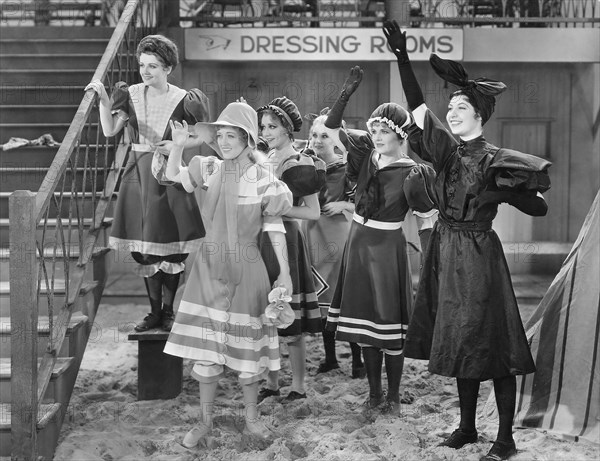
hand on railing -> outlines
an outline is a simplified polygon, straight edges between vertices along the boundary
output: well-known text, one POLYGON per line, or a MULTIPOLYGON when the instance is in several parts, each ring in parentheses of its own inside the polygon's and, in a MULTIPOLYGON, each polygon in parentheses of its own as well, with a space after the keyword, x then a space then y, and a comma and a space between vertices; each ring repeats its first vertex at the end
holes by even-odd
POLYGON ((85 88, 84 91, 88 91, 92 88, 99 97, 100 103, 105 106, 110 106, 110 99, 107 93, 103 83, 99 79, 91 81, 85 88))

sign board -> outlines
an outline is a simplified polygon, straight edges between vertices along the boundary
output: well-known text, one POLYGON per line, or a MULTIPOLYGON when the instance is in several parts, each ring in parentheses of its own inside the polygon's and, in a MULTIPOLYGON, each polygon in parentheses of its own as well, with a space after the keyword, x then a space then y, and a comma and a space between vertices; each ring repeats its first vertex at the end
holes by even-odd
MULTIPOLYGON (((266 28, 258 29, 234 28, 226 29, 191 28, 185 30, 185 58, 189 60, 218 61, 395 61, 395 57, 388 47, 381 29, 369 28, 266 28)), ((420 61, 428 60, 431 53, 436 53, 442 58, 460 61, 463 57, 463 29, 407 29, 407 46, 411 60, 420 61)))

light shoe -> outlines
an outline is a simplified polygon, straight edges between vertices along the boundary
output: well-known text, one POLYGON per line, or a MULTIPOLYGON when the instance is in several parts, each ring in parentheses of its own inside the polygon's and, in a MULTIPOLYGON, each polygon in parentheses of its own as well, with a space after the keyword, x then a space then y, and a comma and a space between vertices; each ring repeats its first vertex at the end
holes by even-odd
POLYGON ((246 424, 243 432, 247 435, 251 435, 259 438, 265 440, 271 439, 275 435, 273 431, 264 424, 259 418, 255 420, 246 420, 246 424))
POLYGON ((201 422, 198 426, 191 429, 185 436, 182 442, 183 446, 190 449, 196 447, 200 441, 202 439, 208 435, 212 430, 212 428, 205 424, 201 422))

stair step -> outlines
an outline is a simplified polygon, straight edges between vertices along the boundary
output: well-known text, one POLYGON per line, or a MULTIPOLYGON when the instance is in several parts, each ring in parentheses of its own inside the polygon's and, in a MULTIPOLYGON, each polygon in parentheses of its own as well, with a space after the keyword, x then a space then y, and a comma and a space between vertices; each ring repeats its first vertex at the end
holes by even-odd
MULTIPOLYGON (((94 194, 91 192, 79 193, 71 202, 71 193, 66 191, 63 195, 61 208, 57 210, 53 203, 50 209, 48 217, 55 218, 59 216, 68 216, 70 212, 74 217, 78 212, 84 216, 91 216, 97 205, 104 195, 103 191, 99 191, 94 194)), ((0 218, 9 218, 9 197, 14 192, 0 192, 0 218)), ((60 193, 55 191, 54 196, 60 202, 60 193)))
MULTIPOLYGON (((53 275, 55 279, 65 279, 63 259, 66 257, 62 255, 67 252, 67 258, 70 265, 76 265, 80 257, 79 245, 75 244, 70 247, 70 251, 63 252, 60 248, 56 248, 56 254, 53 247, 48 246, 44 251, 45 266, 49 278, 53 275)), ((0 282, 9 282, 10 268, 10 248, 0 248, 0 282)), ((91 255, 91 259, 94 260, 107 253, 111 249, 99 246, 94 248, 91 255)), ((92 271, 86 271, 86 279, 91 281, 92 271), (88 278, 88 272, 90 273, 88 278)), ((39 256, 36 255, 39 262, 39 256)))
MULTIPOLYGON (((0 152, 0 168, 47 167, 51 165, 60 146, 51 147, 47 146, 24 146, 0 152)), ((107 147, 104 145, 89 144, 91 145, 81 144, 79 148, 78 163, 81 167, 85 161, 85 151, 88 150, 88 164, 102 166, 107 165, 111 165, 114 160, 114 155, 115 149, 111 146, 107 147), (94 154, 98 148, 98 156, 96 160, 94 154)), ((70 159, 75 160, 75 153, 70 159)))
MULTIPOLYGON (((67 405, 69 400, 70 392, 64 382, 64 378, 67 372, 69 372, 76 360, 72 357, 59 357, 56 360, 44 399, 44 403, 59 403, 67 405)), ((0 403, 11 403, 11 358, 0 358, 0 403)), ((41 361, 41 357, 38 361, 38 368, 41 361)))
MULTIPOLYGON (((81 357, 85 349, 87 337, 88 321, 88 317, 76 311, 71 317, 61 349, 57 356, 66 357, 81 357)), ((9 316, 0 317, 0 339, 2 346, 0 353, 0 357, 11 357, 11 339, 10 339, 12 327, 9 316)), ((38 320, 38 357, 43 356, 47 349, 50 330, 47 316, 41 315, 38 320)))
POLYGON ((42 123, 48 120, 52 120, 55 122, 61 122, 70 123, 77 111, 78 105, 60 105, 45 104, 41 105, 0 105, 0 123, 24 124, 35 123, 42 123))
MULTIPOLYGON (((0 143, 6 143, 12 137, 24 138, 29 140, 36 139, 45 134, 50 134, 56 142, 62 142, 67 132, 70 125, 70 121, 61 123, 32 123, 24 124, 0 123, 0 143)), ((106 139, 103 134, 97 123, 92 122, 90 128, 85 126, 81 134, 81 144, 89 144, 105 143, 106 139)))
POLYGON ((71 85, 63 84, 44 84, 40 83, 26 84, 22 83, 9 85, 3 83, 0 95, 0 104, 15 105, 64 104, 68 104, 79 105, 84 95, 84 89, 89 81, 84 82, 71 85))
POLYGON ((75 40, 71 38, 59 38, 51 39, 47 38, 29 39, 8 39, 2 38, 0 41, 0 54, 36 53, 37 55, 51 54, 60 49, 62 53, 71 51, 81 53, 103 53, 109 41, 109 38, 89 38, 85 39, 79 38, 75 40))
POLYGON ((36 70, 26 69, 0 69, 0 83, 4 86, 29 85, 34 85, 40 82, 45 82, 50 86, 60 86, 64 85, 68 86, 81 85, 85 86, 91 79, 95 71, 94 67, 86 69, 66 69, 62 70, 54 69, 40 69, 36 70))
MULTIPOLYGON (((60 429, 60 421, 62 421, 62 416, 59 412, 64 411, 59 403, 41 404, 39 409, 37 426, 38 432, 37 436, 38 444, 38 454, 45 459, 52 459, 54 452, 60 429)), ((11 426, 12 412, 10 404, 0 404, 0 457, 11 457, 11 426)))
MULTIPOLYGON (((17 190, 24 190, 37 191, 48 173, 48 168, 25 167, 23 168, 4 168, 0 169, 0 191, 5 192, 11 192, 17 190)), ((85 191, 92 191, 94 186, 94 181, 96 181, 96 190, 100 190, 104 189, 105 172, 107 175, 110 169, 101 169, 95 174, 89 169, 79 167, 75 171, 75 186, 77 190, 82 190, 85 175, 85 191)), ((64 180, 67 181, 66 188, 70 189, 73 176, 73 170, 69 169, 64 172, 64 180)))
MULTIPOLYGON (((79 232, 76 219, 69 220, 68 218, 62 218, 61 223, 63 228, 64 242, 79 242, 79 232), (69 230, 69 223, 71 227, 69 230)), ((60 235, 57 228, 58 220, 53 218, 49 218, 46 224, 46 231, 44 237, 44 245, 49 245, 53 242, 60 241, 60 235)), ((100 229, 101 234, 97 242, 97 246, 107 246, 109 229, 112 223, 112 218, 109 217, 104 219, 100 229)), ((0 221, 0 246, 5 248, 9 246, 9 219, 2 219, 0 221)), ((44 232, 42 225, 38 225, 36 232, 36 240, 41 243, 42 235, 44 232)), ((81 221, 86 231, 93 223, 92 218, 83 218, 81 221)))
MULTIPOLYGON (((99 65, 103 52, 98 53, 73 53, 65 54, 61 53, 43 54, 37 54, 15 53, 1 55, 4 68, 13 69, 52 70, 67 69, 71 70, 80 69, 94 69, 99 65)), ((121 68, 126 68, 128 59, 125 55, 120 58, 121 68)), ((115 65, 119 66, 117 58, 115 59, 115 65)))
MULTIPOLYGON (((2 40, 11 39, 22 39, 29 40, 33 39, 48 40, 58 39, 69 40, 92 39, 110 39, 114 31, 114 27, 80 27, 76 26, 70 27, 65 27, 43 26, 35 25, 37 26, 7 26, 2 28, 2 40)), ((17 4, 20 2, 12 2, 17 4)))
MULTIPOLYGON (((0 317, 10 317, 10 281, 0 281, 0 317)), ((65 303, 66 289, 65 280, 54 280, 53 296, 54 302, 54 310, 57 311, 65 303)), ((52 290, 48 289, 43 279, 40 288, 40 293, 38 305, 38 312, 41 317, 47 318, 49 312, 48 305, 48 296, 52 296, 52 290)), ((91 281, 87 281, 83 283, 79 293, 79 297, 84 298, 93 291, 98 286, 97 282, 91 281)), ((52 285, 51 279, 48 284, 52 285)))

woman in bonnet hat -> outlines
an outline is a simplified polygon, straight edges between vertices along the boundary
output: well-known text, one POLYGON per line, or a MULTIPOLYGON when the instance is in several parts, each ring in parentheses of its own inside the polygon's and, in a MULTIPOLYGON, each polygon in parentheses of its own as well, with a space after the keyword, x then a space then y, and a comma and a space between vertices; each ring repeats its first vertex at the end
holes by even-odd
POLYGON ((206 187, 207 191, 202 211, 209 230, 195 261, 164 352, 196 361, 191 374, 200 382, 201 422, 184 437, 183 445, 192 448, 211 431, 213 416, 213 405, 218 380, 223 376, 225 367, 238 371, 246 408, 246 430, 255 435, 265 438, 270 436, 270 430, 260 421, 257 407, 258 381, 265 378, 267 373, 280 369, 279 346, 276 326, 266 323, 265 313, 271 284, 257 244, 261 231, 270 237, 278 264, 277 284, 292 293, 292 286, 285 247, 284 228, 281 216, 292 208, 292 197, 286 185, 254 161, 254 151, 258 137, 257 112, 244 102, 233 102, 225 108, 215 123, 199 123, 192 128, 198 138, 215 150, 222 160, 212 157, 194 156, 187 167, 181 163, 182 151, 189 134, 187 124, 172 123, 174 145, 169 156, 166 172, 167 178, 182 184, 186 191, 191 192, 198 187, 206 187))
MULTIPOLYGON (((309 114, 304 117, 312 122, 309 132, 308 148, 305 152, 309 152, 325 162, 326 166, 326 184, 319 193, 319 202, 321 209, 321 215, 319 219, 304 222, 308 244, 311 254, 313 268, 324 281, 325 289, 321 289, 318 294, 318 300, 321 307, 323 326, 325 323, 337 281, 344 247, 348 236, 354 210, 355 182, 349 180, 346 174, 346 150, 339 137, 324 125, 330 110, 327 106, 318 114, 309 114)), ((335 333, 324 329, 323 334, 323 342, 326 359, 320 363, 317 373, 323 373, 340 368, 336 355, 335 333)), ((352 378, 364 378, 366 373, 361 357, 360 345, 350 342, 352 361, 352 378)))
POLYGON ((512 433, 516 394, 516 375, 532 373, 535 369, 519 313, 501 243, 491 226, 500 203, 506 202, 533 216, 545 215, 547 207, 541 195, 550 185, 548 174, 549 162, 531 155, 490 145, 483 137, 483 126, 489 119, 494 109, 496 96, 507 88, 502 82, 482 78, 471 80, 460 64, 431 55, 430 62, 435 72, 444 80, 459 87, 450 97, 446 118, 451 134, 425 104, 421 90, 412 70, 406 49, 406 36, 395 21, 385 23, 383 29, 392 50, 397 56, 401 79, 408 103, 417 124, 423 131, 417 150, 424 159, 432 161, 437 177, 433 189, 433 197, 440 214, 430 238, 406 343, 406 357, 429 360, 429 370, 434 373, 457 378, 461 418, 459 427, 441 445, 457 449, 478 440, 475 422, 478 393, 481 381, 492 378, 499 415, 499 428, 496 440, 483 460, 507 459, 517 453, 512 433))
MULTIPOLYGON (((355 210, 325 328, 336 333, 335 339, 358 343, 361 347, 369 386, 369 397, 365 403, 366 411, 378 410, 382 412, 398 415, 400 402, 400 386, 404 359, 403 352, 404 340, 412 304, 412 287, 406 240, 402 228, 403 221, 410 208, 416 205, 409 203, 405 190, 407 180, 417 165, 407 154, 408 139, 415 128, 409 113, 396 103, 385 103, 376 108, 367 121, 368 131, 341 128, 342 113, 351 95, 359 85, 363 74, 359 67, 354 67, 344 84, 342 92, 328 116, 325 125, 333 136, 339 135, 348 152, 347 175, 351 181, 356 181, 355 210), (382 366, 385 359, 388 390, 386 397, 382 388, 382 366)), ((423 201, 418 211, 430 212, 432 203, 423 201)), ((420 227, 426 219, 417 217, 420 227)))
POLYGON ((164 180, 164 158, 159 151, 171 141, 170 120, 185 121, 191 124, 209 119, 208 99, 198 88, 187 91, 167 82, 167 78, 178 63, 178 48, 172 41, 161 35, 150 35, 141 39, 136 52, 143 83, 128 86, 124 81, 116 83, 110 99, 101 80, 92 81, 84 90, 95 90, 99 97, 100 122, 105 136, 115 136, 125 128, 129 131, 132 146, 120 185, 109 244, 114 248, 129 252, 137 264, 134 269, 144 280, 147 289, 151 311, 135 328, 138 332, 160 327, 169 332, 173 321, 173 302, 188 253, 197 251, 204 233, 204 229, 196 199, 182 188, 164 180))
MULTIPOLYGON (((279 330, 280 339, 286 342, 289 350, 292 375, 291 389, 286 399, 291 400, 306 398, 304 381, 306 362, 306 350, 304 334, 321 332, 321 316, 311 270, 310 255, 298 220, 314 220, 319 218, 320 212, 318 193, 325 183, 325 168, 323 162, 295 150, 293 146, 294 137, 292 133, 300 131, 302 118, 296 105, 286 97, 278 97, 265 106, 258 109, 259 124, 262 136, 270 146, 264 165, 271 169, 290 189, 294 197, 294 207, 284 215, 284 223, 286 230, 285 234, 293 286, 292 308, 298 313, 296 321, 287 328, 279 330)), ((277 371, 269 374, 266 387, 260 391, 260 399, 280 395, 277 371)), ((271 244, 267 239, 262 247, 263 256, 270 271, 277 271, 277 260, 271 256, 271 244)))

